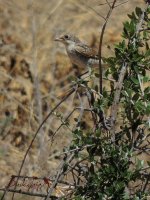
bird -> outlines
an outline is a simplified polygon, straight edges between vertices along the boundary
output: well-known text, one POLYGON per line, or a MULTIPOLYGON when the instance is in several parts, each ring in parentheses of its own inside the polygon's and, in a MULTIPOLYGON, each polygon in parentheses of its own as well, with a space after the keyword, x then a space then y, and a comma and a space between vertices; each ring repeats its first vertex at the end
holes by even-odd
POLYGON ((56 41, 60 42, 64 44, 69 58, 70 58, 71 63, 80 67, 88 68, 93 67, 98 67, 99 65, 99 59, 96 50, 87 45, 83 42, 77 37, 75 35, 69 34, 65 34, 59 37, 55 38, 55 42, 56 41))

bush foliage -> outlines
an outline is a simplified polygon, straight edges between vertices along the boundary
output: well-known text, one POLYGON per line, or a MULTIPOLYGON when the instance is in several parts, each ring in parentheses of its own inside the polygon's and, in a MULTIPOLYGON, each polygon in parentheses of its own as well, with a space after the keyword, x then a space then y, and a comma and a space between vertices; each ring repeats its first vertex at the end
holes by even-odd
MULTIPOLYGON (((80 166, 84 159, 88 160, 88 165, 87 169, 81 167, 80 172, 86 181, 77 188, 74 195, 76 200, 83 199, 111 199, 115 200, 126 199, 146 199, 146 197, 150 195, 149 179, 149 175, 150 162, 142 159, 142 155, 149 153, 149 144, 148 139, 150 135, 150 79, 149 75, 150 65, 150 49, 149 45, 150 33, 150 22, 149 17, 150 11, 150 7, 143 11, 142 9, 137 7, 133 13, 129 15, 130 20, 124 23, 124 26, 122 36, 122 41, 118 44, 116 44, 114 49, 115 55, 112 57, 104 58, 104 62, 108 64, 108 68, 104 75, 108 86, 109 83, 111 89, 109 91, 108 87, 103 87, 103 91, 102 95, 93 95, 99 91, 89 88, 88 91, 91 96, 91 108, 95 126, 94 130, 85 130, 79 125, 73 133, 74 135, 74 139, 69 149, 81 149, 76 151, 75 155, 80 160, 80 166), (83 159, 82 150, 86 148, 86 155, 83 159), (98 121, 99 116, 103 116, 99 119, 98 121)), ((93 78, 99 77, 94 73, 93 78)), ((86 90, 88 85, 84 84, 86 90)))

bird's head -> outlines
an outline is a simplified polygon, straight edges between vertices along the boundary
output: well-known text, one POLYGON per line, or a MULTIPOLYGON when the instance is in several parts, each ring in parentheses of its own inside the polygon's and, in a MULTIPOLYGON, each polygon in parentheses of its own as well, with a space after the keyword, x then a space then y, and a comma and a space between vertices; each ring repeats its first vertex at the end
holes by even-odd
POLYGON ((67 46, 71 44, 73 44, 81 41, 76 37, 74 35, 66 34, 62 36, 54 39, 56 40, 54 41, 58 41, 61 42, 65 45, 67 46))

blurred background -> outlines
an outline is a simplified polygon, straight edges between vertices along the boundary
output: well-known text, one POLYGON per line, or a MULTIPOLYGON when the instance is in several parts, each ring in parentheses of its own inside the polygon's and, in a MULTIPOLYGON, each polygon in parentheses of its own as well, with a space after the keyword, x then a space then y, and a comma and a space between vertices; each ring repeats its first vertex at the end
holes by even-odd
MULTIPOLYGON (((4 187, 8 182, 11 175, 17 174, 25 152, 35 132, 42 121, 50 111, 60 100, 64 94, 68 91, 76 73, 80 74, 83 69, 75 68, 72 66, 67 56, 63 45, 54 41, 55 37, 67 33, 74 34, 94 48, 98 48, 99 37, 104 20, 103 17, 105 17, 109 8, 105 0, 25 0, 0 0, 0 187, 4 187)), ((77 104, 77 96, 71 96, 51 117, 40 132, 31 150, 24 166, 23 173, 29 176, 49 176, 54 174, 61 159, 60 153, 70 142, 72 137, 70 129, 65 126, 60 129, 55 136, 54 142, 52 146, 50 139, 62 122, 62 116, 66 117, 77 104)), ((144 7, 144 1, 138 0, 118 0, 117 4, 108 23, 104 37, 102 54, 104 58, 113 54, 113 45, 120 41, 123 23, 128 18, 127 15, 131 13, 136 7, 144 7)), ((90 127, 90 116, 85 116, 85 122, 84 126, 90 127)), ((75 112, 70 122, 70 127, 73 127, 73 118, 78 117, 78 112, 75 112)))

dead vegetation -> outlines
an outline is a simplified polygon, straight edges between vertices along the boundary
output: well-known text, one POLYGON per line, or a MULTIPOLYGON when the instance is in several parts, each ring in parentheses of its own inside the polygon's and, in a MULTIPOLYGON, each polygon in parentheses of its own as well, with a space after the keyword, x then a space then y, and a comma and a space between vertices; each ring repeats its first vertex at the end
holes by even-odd
MULTIPOLYGON (((101 18, 96 12, 102 15, 106 13, 105 5, 99 5, 103 1, 96 1, 72 0, 53 0, 49 1, 29 0, 25 1, 15 0, 0 0, 0 93, 0 175, 1 179, 0 183, 1 187, 7 183, 11 175, 17 173, 25 151, 39 125, 52 108, 57 104, 60 99, 69 88, 76 71, 71 65, 65 54, 63 46, 57 44, 53 41, 54 37, 63 33, 68 32, 74 33, 87 41, 92 46, 98 47, 98 37, 102 22, 101 18)), ((64 117, 68 115, 75 101, 75 97, 70 97, 52 117, 48 121, 44 126, 35 142, 24 167, 24 173, 33 176, 48 176, 52 175, 57 167, 58 161, 60 158, 59 154, 64 147, 70 143, 71 136, 69 129, 61 128, 56 136, 52 147, 49 140, 61 123, 61 118, 58 114, 62 113, 64 117)), ((108 25, 104 41, 104 47, 103 52, 106 56, 112 54, 111 45, 120 40, 120 35, 122 28, 122 23, 125 19, 127 14, 138 4, 139 7, 145 4, 139 0, 134 1, 130 1, 116 9, 108 25)), ((74 115, 76 118, 77 111, 74 115)), ((87 122, 84 126, 88 126, 87 122)))

